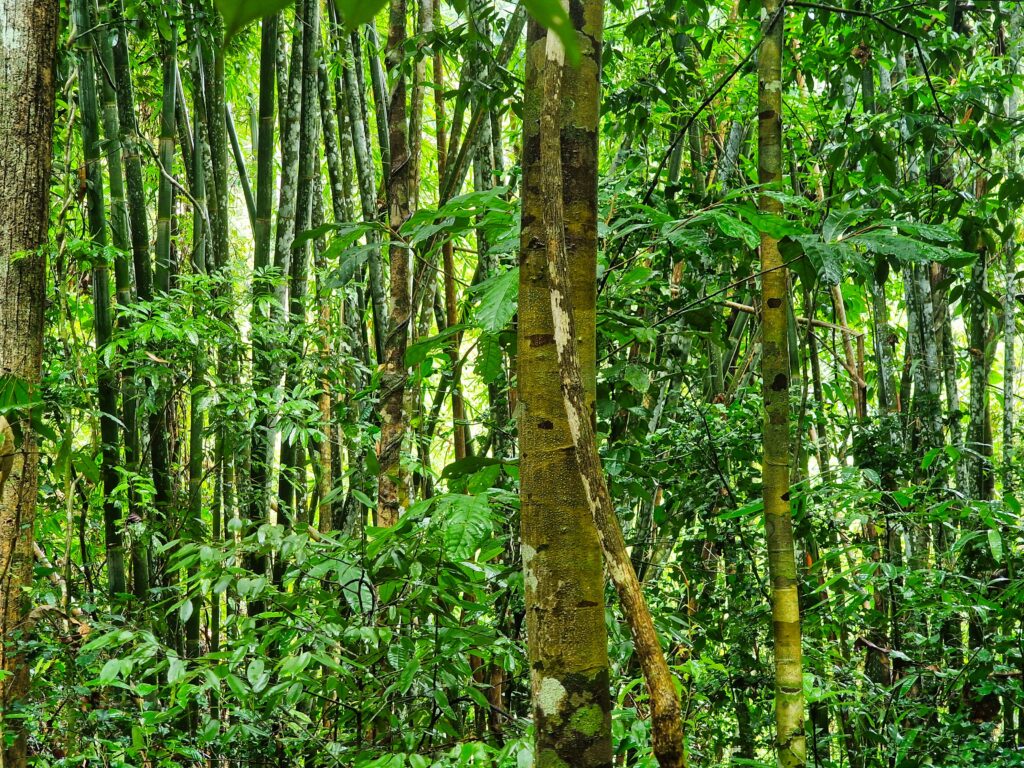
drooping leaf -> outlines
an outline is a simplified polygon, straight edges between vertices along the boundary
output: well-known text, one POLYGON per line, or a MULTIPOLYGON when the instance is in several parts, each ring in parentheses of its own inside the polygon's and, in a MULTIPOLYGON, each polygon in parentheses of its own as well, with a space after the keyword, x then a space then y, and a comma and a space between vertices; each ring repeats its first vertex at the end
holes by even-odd
POLYGON ((476 317, 482 329, 490 334, 496 334, 505 328, 517 310, 519 269, 515 268, 490 278, 475 289, 480 295, 480 301, 476 311, 476 317))
POLYGON ((225 24, 225 40, 229 41, 243 28, 249 23, 280 11, 294 4, 294 0, 215 0, 215 5, 223 17, 225 24))
POLYGON ((557 34, 565 49, 567 60, 574 66, 579 63, 580 55, 579 45, 576 36, 576 32, 568 15, 560 0, 523 0, 528 12, 535 20, 547 29, 557 34))
POLYGON ((337 6, 347 27, 352 29, 360 25, 372 22, 377 13, 386 5, 386 0, 337 0, 337 6))
POLYGON ((491 334, 483 334, 479 339, 476 362, 474 368, 475 373, 479 376, 484 384, 492 384, 498 379, 502 371, 502 353, 501 348, 496 337, 491 334))

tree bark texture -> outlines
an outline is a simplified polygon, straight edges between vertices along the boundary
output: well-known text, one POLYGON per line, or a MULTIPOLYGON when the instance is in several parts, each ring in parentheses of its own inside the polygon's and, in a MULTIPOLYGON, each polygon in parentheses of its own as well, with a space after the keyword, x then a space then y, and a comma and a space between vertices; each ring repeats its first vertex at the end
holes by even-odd
MULTIPOLYGON (((36 394, 41 376, 46 259, 44 251, 49 219, 49 193, 55 96, 54 70, 58 16, 57 0, 0 0, 0 94, 0 247, 0 377, 15 377, 36 394)), ((33 530, 38 477, 38 447, 29 410, 21 410, 12 417, 17 433, 0 417, 0 649, 0 670, 10 675, 0 680, 0 718, 13 712, 29 686, 29 668, 17 648, 29 612, 25 587, 31 583, 33 564, 33 530)), ((16 720, 1 727, 14 730, 13 742, 3 748, 3 764, 8 768, 22 768, 27 762, 25 733, 16 720)))

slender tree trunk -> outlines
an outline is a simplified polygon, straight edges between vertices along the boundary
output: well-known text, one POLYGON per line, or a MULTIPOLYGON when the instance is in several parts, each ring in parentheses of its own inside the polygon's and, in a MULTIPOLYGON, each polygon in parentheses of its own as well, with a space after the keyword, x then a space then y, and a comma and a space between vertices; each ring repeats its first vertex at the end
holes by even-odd
MULTIPOLYGON (((298 29, 302 31, 301 44, 297 34, 294 44, 301 47, 301 82, 296 92, 289 95, 299 98, 299 127, 294 229, 297 236, 309 228, 314 190, 313 173, 320 170, 316 161, 320 119, 318 108, 317 65, 320 34, 319 25, 319 3, 314 0, 303 0, 301 13, 297 18, 298 29)), ((292 392, 297 384, 297 367, 301 358, 299 333, 305 322, 305 306, 308 278, 309 240, 292 240, 290 257, 288 325, 292 356, 285 375, 285 393, 292 392)), ((282 442, 279 493, 279 522, 290 525, 298 519, 302 506, 304 466, 298 441, 282 442)), ((293 66, 297 59, 293 53, 293 66)), ((292 78, 292 89, 296 81, 292 78)))
MULTIPOLYGON (((391 194, 391 183, 392 153, 390 132, 392 123, 389 112, 394 96, 388 94, 388 83, 384 67, 381 63, 381 48, 375 25, 370 24, 365 27, 367 45, 366 56, 371 79, 371 87, 375 108, 375 121, 381 160, 382 174, 385 197, 391 194)), ((399 51, 394 51, 391 42, 394 20, 393 15, 389 20, 389 35, 387 49, 384 53, 389 73, 393 68, 392 56, 401 55, 399 51)), ((406 38, 404 15, 407 7, 406 3, 402 3, 403 17, 401 32, 403 42, 406 38)), ((368 132, 370 123, 366 120, 365 125, 368 132)), ((405 115, 404 100, 401 113, 405 115)), ((404 74, 402 88, 404 93, 404 74)))
MULTIPOLYGON (((461 334, 455 334, 448 348, 451 381, 450 386, 453 427, 453 450, 456 461, 467 458, 467 437, 466 418, 460 376, 461 368, 459 364, 461 340, 461 334)), ((434 52, 433 69, 436 131, 437 177, 443 180, 447 171, 447 147, 448 143, 444 88, 445 80, 443 54, 439 46, 434 52)), ((446 238, 442 244, 444 302, 447 327, 452 327, 458 323, 453 245, 450 238, 446 238)), ((436 2, 431 27, 437 26, 440 19, 440 2, 436 2)))
POLYGON ((117 92, 117 104, 120 124, 124 138, 121 146, 124 165, 132 251, 135 271, 136 292, 140 300, 149 301, 152 294, 152 271, 150 253, 149 230, 142 173, 142 165, 139 147, 140 137, 136 118, 127 32, 127 27, 124 22, 121 0, 111 2, 112 22, 117 32, 117 40, 112 50, 114 66, 113 71, 117 92))
MULTIPOLYGON (((0 37, 4 42, 4 63, 0 73, 0 157, 4 158, 0 196, 0 297, 0 377, 12 376, 24 384, 32 395, 37 395, 41 376, 46 259, 42 246, 46 241, 49 222, 49 194, 55 97, 55 60, 59 11, 56 0, 0 0, 0 37)), ((29 685, 29 662, 18 647, 31 628, 24 623, 29 613, 28 591, 33 578, 33 542, 39 454, 30 411, 12 411, 9 417, 20 432, 17 440, 5 417, 0 419, 0 603, 0 719, 15 712, 29 685)), ((4 768, 24 768, 27 764, 27 740, 22 719, 2 722, 6 738, 0 745, 4 768)))
POLYGON ((103 172, 100 156, 99 112, 96 89, 95 62, 91 29, 95 23, 88 0, 77 0, 73 6, 75 30, 79 34, 75 41, 78 54, 80 114, 86 185, 86 202, 89 234, 95 249, 92 276, 94 312, 94 331, 97 350, 97 379, 102 465, 104 535, 107 561, 108 585, 112 596, 126 591, 121 516, 115 500, 115 490, 119 482, 117 468, 120 463, 116 376, 102 350, 111 342, 113 327, 107 246, 108 240, 104 195, 103 172))
POLYGON ((971 291, 968 299, 969 321, 970 391, 968 434, 968 444, 970 460, 969 493, 976 499, 991 500, 993 491, 991 429, 988 390, 990 374, 990 356, 988 352, 988 307, 982 295, 987 289, 987 251, 981 249, 971 271, 971 291))
POLYGON ((1006 286, 1003 309, 1004 347, 1003 382, 1002 463, 1004 473, 1003 486, 1005 491, 1011 493, 1015 490, 1016 480, 1014 473, 1016 409, 1017 364, 1016 359, 1016 301, 1017 295, 1016 266, 1016 243, 1005 243, 1005 274, 1006 286))
MULTIPOLYGON (((120 146, 125 178, 126 199, 134 274, 134 293, 140 301, 149 301, 152 295, 152 272, 147 211, 134 101, 127 33, 120 0, 114 0, 109 5, 112 27, 118 33, 111 49, 113 65, 106 71, 113 74, 116 91, 116 101, 122 139, 120 146)), ((126 395, 125 405, 126 417, 126 461, 129 469, 135 473, 141 473, 143 469, 142 455, 143 424, 135 412, 129 416, 128 409, 134 407, 136 398, 126 395), (131 430, 133 420, 136 426, 131 430)), ((137 598, 142 599, 148 594, 150 580, 148 547, 143 540, 133 542, 131 550, 132 576, 132 591, 137 598)), ((112 35, 102 35, 105 45, 111 46, 112 35)))
MULTIPOLYGON (((345 61, 344 76, 346 110, 353 140, 353 149, 362 220, 368 224, 377 222, 374 171, 365 124, 364 103, 358 75, 362 65, 357 49, 342 36, 338 38, 345 59, 351 55, 352 61, 345 61)), ((369 286, 373 319, 374 347, 376 359, 380 364, 384 359, 384 341, 387 310, 384 298, 379 241, 376 230, 367 233, 369 286)))
MULTIPOLYGON (((174 199, 174 190, 172 184, 175 149, 177 58, 177 2, 170 0, 165 6, 169 19, 170 40, 163 40, 163 101, 161 115, 158 159, 160 174, 157 209, 157 226, 153 288, 156 292, 167 293, 170 289, 171 259, 171 229, 174 199)), ((161 389, 156 392, 154 410, 150 417, 150 449, 155 496, 157 527, 166 528, 171 504, 170 441, 167 412, 170 406, 169 393, 161 389)))
MULTIPOLYGON (((800 614, 789 488, 790 361, 787 308, 789 278, 776 239, 763 232, 761 242, 763 352, 761 362, 765 415, 764 422, 762 475, 774 635, 776 742, 779 765, 785 768, 806 765, 800 614)), ((758 58, 758 180, 762 187, 776 187, 782 178, 782 90, 783 6, 776 0, 764 0, 762 14, 763 41, 758 58)), ((782 215, 782 204, 774 197, 762 193, 759 206, 764 214, 782 215)))
POLYGON ((390 310, 387 336, 384 347, 384 370, 381 379, 382 394, 380 404, 381 429, 378 457, 380 472, 378 492, 378 526, 395 525, 402 510, 409 502, 404 473, 401 466, 401 449, 408 427, 408 414, 405 408, 405 393, 407 381, 405 357, 411 317, 410 252, 399 231, 411 214, 412 166, 410 162, 405 77, 403 70, 403 50, 406 38, 406 0, 391 0, 387 58, 388 69, 392 76, 392 89, 387 113, 390 151, 390 172, 387 177, 390 235, 390 310))
MULTIPOLYGON (((303 75, 303 20, 306 0, 298 0, 290 56, 287 100, 283 104, 281 147, 281 175, 278 201, 276 237, 274 263, 277 283, 276 300, 271 306, 271 325, 281 334, 287 334, 290 311, 289 294, 293 282, 292 273, 298 204, 299 179, 301 162, 300 157, 303 75)), ((278 520, 286 525, 290 523, 294 499, 294 490, 292 474, 295 461, 295 443, 286 435, 280 445, 280 473, 278 479, 278 520)), ((277 358, 271 365, 271 382, 274 387, 281 387, 284 371, 292 368, 293 359, 286 362, 277 358)), ((281 575, 279 568, 275 566, 275 579, 281 575)), ((274 350, 279 357, 282 350, 274 350)))
MULTIPOLYGON (((206 356, 202 338, 193 351, 189 406, 188 518, 184 528, 193 542, 201 542, 203 507, 204 449, 206 413, 202 402, 206 379, 206 356)), ((192 266, 195 277, 207 272, 206 258, 209 235, 207 226, 208 214, 206 208, 206 162, 210 154, 200 129, 202 122, 197 117, 194 130, 193 183, 192 194, 195 205, 193 212, 193 249, 192 266)), ((200 657, 200 638, 203 595, 195 581, 196 571, 194 566, 190 571, 189 586, 196 590, 191 597, 191 610, 186 620, 185 656, 191 660, 200 657)), ((198 707, 193 699, 188 706, 188 730, 194 734, 198 726, 198 707)), ((198 49, 194 58, 198 69, 201 61, 198 49)), ((218 596, 213 594, 214 604, 211 610, 218 608, 218 596)), ((208 105, 197 105, 196 112, 204 111, 208 105)))
MULTIPOLYGON (((275 166, 275 99, 280 14, 275 14, 262 20, 261 39, 257 150, 255 239, 253 293, 253 308, 251 317, 253 385, 257 398, 268 396, 273 388, 271 354, 266 306, 272 292, 268 271, 271 265, 271 246, 275 166)), ((271 414, 269 406, 261 406, 250 444, 250 470, 249 495, 246 512, 250 526, 257 526, 266 520, 268 487, 271 459, 271 414)), ((254 555, 248 558, 246 566, 255 573, 266 575, 269 565, 265 555, 254 555)), ((260 613, 262 606, 258 602, 249 606, 251 613, 260 613)))

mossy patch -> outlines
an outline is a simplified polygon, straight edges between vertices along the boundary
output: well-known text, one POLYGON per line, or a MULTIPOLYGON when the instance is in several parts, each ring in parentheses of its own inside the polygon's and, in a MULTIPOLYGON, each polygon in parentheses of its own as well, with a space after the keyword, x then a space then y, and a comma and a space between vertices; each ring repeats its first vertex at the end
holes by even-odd
POLYGON ((588 737, 594 736, 601 730, 604 725, 605 719, 605 714, 601 707, 597 704, 593 704, 588 706, 584 706, 578 709, 572 716, 570 720, 570 727, 588 737))
POLYGON ((557 753, 553 750, 548 749, 542 751, 537 758, 536 768, 569 768, 569 764, 559 757, 557 753))

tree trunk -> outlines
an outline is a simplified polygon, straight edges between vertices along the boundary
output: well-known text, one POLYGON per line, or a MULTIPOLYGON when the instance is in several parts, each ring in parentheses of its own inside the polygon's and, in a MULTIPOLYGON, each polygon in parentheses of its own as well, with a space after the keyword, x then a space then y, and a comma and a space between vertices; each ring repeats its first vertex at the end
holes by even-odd
POLYGON ((405 77, 403 70, 403 49, 406 38, 406 0, 392 0, 386 61, 393 80, 389 106, 387 111, 390 154, 389 174, 387 178, 390 234, 390 307, 387 337, 385 341, 380 407, 381 429, 378 457, 380 467, 377 525, 393 526, 409 500, 401 464, 401 451, 409 420, 403 402, 407 383, 405 360, 411 312, 410 252, 399 231, 411 214, 411 196, 412 167, 410 162, 405 77))
MULTIPOLYGON (((5 158, 3 168, 4 183, 0 185, 0 297, 0 377, 12 376, 22 383, 37 397, 41 374, 46 262, 44 250, 49 222, 49 194, 55 95, 55 64, 58 11, 57 0, 0 0, 0 37, 4 42, 4 63, 0 73, 0 157, 5 158)), ((17 439, 5 418, 0 417, 0 615, 0 671, 6 673, 0 680, 0 718, 14 712, 29 686, 29 661, 19 653, 18 645, 31 628, 25 625, 29 607, 26 589, 31 585, 33 570, 33 538, 39 454, 31 419, 42 415, 16 410, 10 417, 19 433, 17 439)), ((28 762, 26 736, 21 719, 2 725, 10 735, 0 746, 4 768, 24 768, 28 762)))
MULTIPOLYGON (((601 549, 572 447, 572 437, 560 389, 559 364, 554 342, 545 242, 543 171, 540 116, 547 34, 539 24, 529 24, 523 158, 523 194, 518 327, 518 390, 522 413, 519 420, 521 524, 527 626, 535 734, 535 754, 537 763, 602 768, 612 764, 608 659, 601 549)), ((572 11, 597 24, 581 36, 590 50, 578 70, 567 70, 566 93, 586 97, 565 102, 575 104, 563 117, 563 154, 573 158, 573 184, 563 190, 569 225, 567 248, 582 257, 574 260, 569 282, 579 327, 592 330, 595 295, 595 249, 597 144, 598 50, 593 46, 600 38, 600 0, 575 0, 572 11), (569 127, 585 120, 586 131, 578 132, 569 127)), ((595 396, 596 341, 592 334, 578 345, 588 402, 592 408, 595 396)))
POLYGON ((97 385, 101 441, 104 533, 109 591, 113 596, 125 592, 126 587, 120 514, 114 498, 119 479, 117 469, 119 463, 116 377, 101 350, 111 341, 113 326, 109 274, 106 248, 108 241, 104 194, 103 171, 100 156, 99 112, 96 89, 95 63, 91 30, 95 23, 87 0, 77 0, 72 8, 76 32, 83 32, 75 40, 78 57, 81 127, 86 185, 86 203, 89 234, 95 249, 92 276, 95 342, 97 349, 97 385))
MULTIPOLYGON (((546 37, 540 131, 541 187, 544 203, 545 244, 554 339, 565 412, 586 499, 605 557, 605 564, 619 596, 650 695, 653 752, 661 768, 680 768, 686 765, 679 698, 637 576, 630 561, 598 453, 593 418, 595 365, 589 365, 585 381, 576 344, 594 346, 596 335, 596 295, 591 289, 583 294, 589 303, 580 306, 579 323, 574 315, 574 286, 570 279, 568 237, 572 237, 572 261, 596 272, 596 207, 591 200, 562 202, 567 187, 576 187, 585 172, 590 178, 585 187, 596 186, 596 169, 583 163, 568 167, 571 181, 566 185, 563 174, 563 148, 570 159, 578 157, 579 145, 596 138, 597 126, 580 113, 562 123, 562 85, 565 53, 559 37, 549 33, 546 37), (568 208, 574 224, 567 238, 564 207, 568 208), (563 136, 562 130, 566 123, 577 136, 563 136)), ((599 84, 600 57, 597 53, 591 61, 595 68, 580 67, 567 93, 569 102, 594 115, 598 114, 599 84)), ((600 28, 585 27, 583 33, 590 36, 594 50, 600 51, 600 28)), ((587 11, 600 18, 604 8, 599 4, 587 11)))
MULTIPOLYGON (((778 240, 762 232, 761 243, 763 352, 761 361, 765 415, 764 420, 762 478, 771 591, 775 660, 776 746, 779 765, 785 768, 806 765, 800 614, 790 503, 789 395, 791 379, 787 308, 789 277, 780 253, 778 240)), ((763 41, 758 58, 758 181, 764 187, 778 186, 782 175, 782 80, 783 6, 776 0, 764 0, 762 14, 763 41)), ((775 198, 762 193, 759 204, 762 213, 782 216, 782 204, 775 198)))

